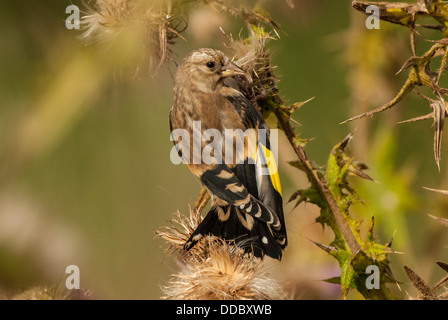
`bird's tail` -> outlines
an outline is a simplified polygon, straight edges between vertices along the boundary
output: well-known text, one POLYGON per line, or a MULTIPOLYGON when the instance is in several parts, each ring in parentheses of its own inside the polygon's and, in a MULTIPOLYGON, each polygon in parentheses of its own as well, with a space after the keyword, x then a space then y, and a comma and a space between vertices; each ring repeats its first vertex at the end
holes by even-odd
POLYGON ((281 259, 283 245, 279 243, 280 239, 284 240, 284 236, 276 234, 266 223, 244 213, 237 207, 230 205, 221 207, 215 205, 210 210, 204 219, 195 230, 186 243, 184 249, 188 250, 196 244, 203 236, 210 235, 214 235, 222 238, 226 240, 231 240, 243 248, 247 252, 252 252, 257 257, 263 258, 266 255, 279 260, 281 259))

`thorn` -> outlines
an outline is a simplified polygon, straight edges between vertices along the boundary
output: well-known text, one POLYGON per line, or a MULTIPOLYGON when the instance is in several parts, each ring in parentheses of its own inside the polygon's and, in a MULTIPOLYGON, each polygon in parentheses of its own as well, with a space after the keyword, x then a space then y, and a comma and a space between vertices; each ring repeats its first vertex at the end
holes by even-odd
POLYGON ((295 191, 291 196, 287 202, 288 203, 289 203, 295 200, 300 196, 301 196, 301 191, 303 190, 297 190, 299 191, 295 191))
POLYGON ((440 261, 435 262, 438 263, 436 264, 445 271, 448 272, 448 263, 447 263, 440 261))
POLYGON ((317 97, 312 97, 307 100, 302 102, 297 102, 291 105, 286 108, 287 109, 292 113, 297 110, 299 109, 309 102, 315 99, 317 97))
POLYGON ((348 145, 352 138, 353 138, 353 135, 354 134, 350 133, 337 145, 333 148, 339 151, 343 152, 348 145))
POLYGON ((372 215, 371 222, 369 228, 368 233, 372 235, 373 235, 373 231, 375 223, 375 218, 373 214, 372 215))
POLYGON ((286 0, 287 4, 291 7, 292 10, 295 6, 294 2, 291 0, 286 0))
POLYGON ((448 276, 445 277, 436 284, 433 288, 433 290, 434 292, 439 289, 443 287, 446 287, 448 284, 448 276))
POLYGON ((416 90, 414 90, 415 93, 425 100, 431 103, 434 103, 438 101, 433 99, 432 99, 426 96, 420 92, 416 90))
POLYGON ((446 38, 439 40, 426 40, 426 41, 440 44, 444 45, 448 45, 448 39, 446 38))
MULTIPOLYGON (((398 285, 402 283, 403 282, 398 281, 393 274, 392 271, 389 266, 386 265, 385 268, 385 272, 388 277, 393 281, 394 281, 396 285, 398 285)), ((401 288, 400 289, 401 291, 401 288)))
POLYGON ((404 255, 405 253, 403 252, 390 249, 386 249, 385 252, 386 253, 391 254, 395 254, 404 255))
POLYGON ((387 243, 385 245, 386 247, 391 248, 396 232, 396 229, 395 229, 392 236, 391 240, 387 243))
POLYGON ((294 128, 296 129, 301 126, 303 125, 294 119, 293 118, 289 118, 290 122, 291 121, 299 127, 294 128))
POLYGON ((330 278, 322 280, 322 281, 333 284, 339 284, 340 286, 341 281, 340 277, 333 277, 331 278, 330 278))
POLYGON ((375 180, 360 169, 356 168, 353 164, 350 169, 350 173, 361 178, 371 181, 375 182, 375 180))
POLYGON ((333 252, 337 251, 339 250, 335 247, 331 246, 327 246, 314 241, 308 238, 307 239, 312 242, 320 248, 330 254, 333 252))
POLYGON ((412 66, 414 66, 416 65, 416 61, 420 59, 420 58, 416 56, 411 56, 413 57, 408 58, 403 65, 396 73, 395 75, 397 75, 401 73, 403 71, 407 69, 412 66))
POLYGON ((415 122, 425 120, 432 119, 433 117, 433 113, 428 114, 423 116, 412 118, 407 120, 403 120, 396 123, 398 124, 401 124, 415 122))
MULTIPOLYGON (((441 25, 433 25, 421 24, 417 24, 414 26, 424 28, 437 30, 442 31, 444 27, 441 25)), ((435 42, 437 41, 429 40, 425 40, 431 42, 435 42)))
POLYGON ((426 190, 435 192, 440 193, 446 195, 448 195, 448 191, 446 190, 435 189, 427 187, 421 187, 426 190))

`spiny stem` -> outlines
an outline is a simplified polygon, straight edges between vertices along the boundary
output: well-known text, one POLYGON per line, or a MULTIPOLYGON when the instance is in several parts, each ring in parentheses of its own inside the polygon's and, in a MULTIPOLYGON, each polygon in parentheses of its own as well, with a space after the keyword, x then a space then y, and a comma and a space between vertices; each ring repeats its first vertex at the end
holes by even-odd
POLYGON ((345 219, 342 212, 332 194, 327 183, 323 178, 319 176, 317 172, 314 168, 304 149, 295 143, 296 135, 288 120, 285 119, 282 113, 278 108, 274 108, 274 112, 282 129, 284 132, 289 142, 297 156, 310 182, 317 187, 322 196, 325 200, 331 212, 332 212, 336 222, 342 234, 343 235, 350 250, 353 254, 357 253, 361 248, 354 235, 349 225, 345 219))

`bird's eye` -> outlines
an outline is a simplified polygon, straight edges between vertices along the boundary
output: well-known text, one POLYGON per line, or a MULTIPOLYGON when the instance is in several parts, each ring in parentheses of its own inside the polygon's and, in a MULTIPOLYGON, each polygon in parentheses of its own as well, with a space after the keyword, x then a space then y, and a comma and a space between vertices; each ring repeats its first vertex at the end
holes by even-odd
POLYGON ((213 61, 210 61, 206 63, 206 66, 211 69, 212 68, 216 65, 215 64, 213 61))

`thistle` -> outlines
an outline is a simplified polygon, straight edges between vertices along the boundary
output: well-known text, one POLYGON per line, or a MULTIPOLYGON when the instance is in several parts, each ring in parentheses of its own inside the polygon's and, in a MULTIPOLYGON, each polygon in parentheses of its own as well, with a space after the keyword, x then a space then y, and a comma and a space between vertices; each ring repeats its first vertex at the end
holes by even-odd
POLYGON ((251 300, 284 299, 285 295, 280 284, 269 275, 263 261, 252 254, 244 251, 245 242, 226 241, 214 236, 206 236, 188 251, 184 251, 183 246, 187 240, 202 220, 202 216, 198 210, 190 210, 190 217, 184 217, 178 211, 170 222, 170 226, 166 226, 154 231, 157 237, 164 239, 168 245, 167 252, 176 253, 181 266, 179 272, 172 275, 167 285, 162 287, 163 294, 162 298, 167 299, 198 300, 251 300))
POLYGON ((88 290, 82 289, 78 289, 70 290, 66 289, 64 285, 54 285, 50 286, 38 286, 27 289, 13 296, 10 300, 92 300, 92 293, 88 290))

